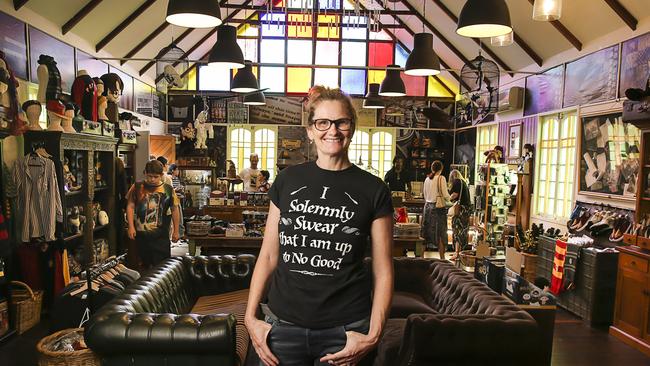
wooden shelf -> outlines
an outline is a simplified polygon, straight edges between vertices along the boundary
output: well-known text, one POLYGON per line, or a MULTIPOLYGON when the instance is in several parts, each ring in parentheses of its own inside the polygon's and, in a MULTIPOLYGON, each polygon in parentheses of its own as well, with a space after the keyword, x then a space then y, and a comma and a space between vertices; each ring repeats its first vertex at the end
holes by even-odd
POLYGON ((75 234, 71 236, 65 237, 63 239, 64 242, 68 242, 79 238, 83 237, 83 232, 81 233, 75 234))
POLYGON ((0 337, 0 345, 1 345, 7 341, 14 335, 16 334, 16 330, 14 329, 9 329, 7 333, 1 336, 0 337))
POLYGON ((75 191, 65 192, 65 196, 68 197, 76 196, 81 194, 84 193, 84 189, 83 188, 75 191))

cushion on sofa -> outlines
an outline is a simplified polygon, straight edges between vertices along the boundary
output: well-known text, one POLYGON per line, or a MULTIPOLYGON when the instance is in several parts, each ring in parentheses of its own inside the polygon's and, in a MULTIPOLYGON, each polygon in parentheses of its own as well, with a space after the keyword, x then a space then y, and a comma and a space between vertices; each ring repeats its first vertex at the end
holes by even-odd
POLYGON ((406 322, 406 319, 388 319, 386 323, 380 340, 377 346, 376 357, 374 361, 374 366, 397 365, 398 363, 398 356, 401 343, 404 336, 404 330, 406 322))
POLYGON ((393 297, 390 312, 390 318, 407 318, 410 314, 425 313, 437 313, 435 310, 425 303, 424 299, 418 294, 409 292, 395 291, 393 297))

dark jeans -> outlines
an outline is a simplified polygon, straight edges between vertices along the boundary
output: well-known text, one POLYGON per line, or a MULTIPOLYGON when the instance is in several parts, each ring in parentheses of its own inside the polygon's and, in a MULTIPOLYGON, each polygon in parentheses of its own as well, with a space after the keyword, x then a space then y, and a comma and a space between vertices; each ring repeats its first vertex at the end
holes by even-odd
POLYGON ((364 319, 342 326, 320 329, 305 328, 282 320, 272 315, 265 315, 265 321, 273 326, 267 337, 267 343, 271 351, 280 361, 280 366, 303 366, 307 365, 322 366, 329 365, 319 361, 321 357, 338 352, 344 348, 347 341, 346 331, 352 331, 367 334, 369 329, 369 318, 364 319))
POLYGON ((143 232, 136 232, 136 242, 139 256, 145 268, 149 268, 155 266, 164 260, 171 257, 171 252, 169 235, 165 233, 164 235, 153 236, 143 232))

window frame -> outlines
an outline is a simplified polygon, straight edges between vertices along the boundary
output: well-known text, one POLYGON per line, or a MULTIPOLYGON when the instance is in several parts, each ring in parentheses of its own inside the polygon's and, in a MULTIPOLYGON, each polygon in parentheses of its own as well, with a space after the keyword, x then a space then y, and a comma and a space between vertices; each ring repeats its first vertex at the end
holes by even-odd
POLYGON ((238 173, 243 169, 248 167, 248 160, 251 153, 256 152, 259 157, 258 169, 263 170, 268 170, 271 176, 269 180, 273 181, 277 174, 278 144, 278 126, 268 125, 227 125, 227 141, 226 160, 230 160, 234 162, 238 173), (242 129, 250 134, 250 141, 246 142, 251 146, 247 147, 250 152, 247 157, 244 151, 248 151, 246 147, 240 148, 241 152, 237 154, 237 162, 233 157, 233 140, 231 137, 232 133, 238 129, 242 129), (269 129, 274 135, 273 137, 272 146, 266 147, 273 152, 273 158, 267 158, 268 152, 260 151, 263 147, 258 146, 263 142, 258 142, 256 136, 257 132, 269 129), (268 166, 272 161, 272 166, 268 166))
POLYGON ((368 157, 366 159, 362 158, 363 165, 362 169, 367 170, 369 163, 376 172, 377 170, 377 174, 372 173, 383 180, 386 173, 392 166, 392 161, 396 153, 397 131, 393 128, 375 128, 357 127, 353 139, 360 133, 368 134, 368 144, 360 149, 356 148, 351 142, 348 154, 351 162, 357 166, 359 155, 368 157), (373 142, 373 137, 379 133, 386 133, 390 135, 392 140, 389 151, 377 149, 375 144, 373 142), (375 167, 371 162, 375 160, 374 158, 375 154, 378 154, 378 161, 384 162, 384 166, 379 166, 375 167), (354 156, 350 156, 357 150, 361 150, 363 152, 354 156), (388 170, 385 169, 386 163, 388 163, 388 170))

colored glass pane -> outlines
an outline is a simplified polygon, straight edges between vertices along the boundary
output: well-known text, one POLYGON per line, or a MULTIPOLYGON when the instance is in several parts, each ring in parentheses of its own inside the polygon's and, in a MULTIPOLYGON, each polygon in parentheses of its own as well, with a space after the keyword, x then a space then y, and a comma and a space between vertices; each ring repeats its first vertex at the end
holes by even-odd
POLYGON ((369 35, 369 40, 373 41, 374 40, 388 40, 388 41, 392 40, 392 37, 387 34, 384 30, 379 31, 381 32, 370 32, 369 35))
POLYGON ((319 65, 338 65, 339 47, 339 43, 334 41, 317 41, 316 48, 316 54, 315 63, 319 65))
POLYGON ((400 67, 405 67, 405 64, 407 59, 409 55, 409 53, 405 50, 398 44, 396 44, 395 47, 395 64, 402 66, 400 67))
POLYGON ((287 74, 287 93, 307 93, 312 84, 311 81, 312 68, 299 68, 289 67, 287 74))
MULTIPOLYGON (((248 24, 242 24, 238 26, 237 32, 238 36, 248 36, 257 37, 259 33, 259 28, 256 24, 255 26, 248 24)), ((259 18, 257 14, 253 14, 248 17, 248 19, 253 20, 258 20, 258 17, 259 18)))
POLYGON ((352 95, 365 95, 366 74, 366 70, 346 69, 342 69, 341 72, 341 89, 345 92, 352 95))
POLYGON ((344 16, 342 24, 342 39, 355 39, 366 40, 367 36, 367 29, 365 26, 367 22, 367 18, 363 16, 344 16))
POLYGON ((312 38, 312 19, 311 15, 301 14, 289 14, 288 17, 289 21, 288 30, 288 37, 298 38, 301 37, 305 37, 312 38))
POLYGON ((283 22, 285 21, 285 14, 271 13, 267 13, 262 15, 261 20, 261 29, 263 37, 270 36, 285 36, 285 26, 283 22))
POLYGON ((430 76, 428 78, 427 96, 432 97, 446 97, 453 96, 443 87, 439 81, 430 76))
POLYGON ((425 96, 425 86, 426 78, 419 76, 413 76, 407 75, 403 72, 401 72, 401 77, 404 83, 406 88, 406 92, 407 96, 425 96))
POLYGON ((258 56, 258 49, 257 51, 258 39, 245 39, 237 38, 237 42, 241 49, 243 53, 245 60, 249 60, 253 62, 257 62, 258 56))
POLYGON ((385 77, 387 71, 383 70, 369 70, 368 75, 368 83, 376 83, 381 84, 381 83, 385 77))
POLYGON ((339 87, 338 77, 339 71, 338 69, 329 69, 315 68, 314 79, 313 85, 321 85, 329 87, 339 87))
POLYGON ((340 18, 338 15, 318 15, 318 24, 330 24, 328 25, 318 25, 317 38, 338 39, 340 36, 340 29, 336 26, 339 22, 340 18))
POLYGON ((204 66, 200 66, 199 73, 199 90, 230 90, 230 69, 216 67, 204 66))
POLYGON ((386 42, 369 42, 369 48, 368 65, 374 67, 385 67, 388 65, 393 63, 393 44, 386 42))
POLYGON ((347 10, 354 9, 355 9, 355 6, 353 1, 348 0, 344 0, 343 4, 343 8, 347 10))
POLYGON ((284 53, 285 45, 285 40, 267 39, 262 39, 261 42, 260 58, 261 62, 266 63, 284 63, 285 61, 284 53))
POLYGON ((319 8, 322 9, 340 9, 341 5, 341 4, 340 0, 319 0, 319 8))
POLYGON ((312 40, 289 40, 288 43, 287 64, 312 64, 312 40))
POLYGON ((285 91, 284 89, 285 85, 285 74, 284 67, 261 67, 259 84, 261 89, 268 88, 267 92, 277 92, 281 93, 285 91))
POLYGON ((300 9, 306 7, 310 10, 313 6, 313 0, 288 0, 287 4, 288 4, 289 9, 290 8, 300 9))
POLYGON ((341 66, 366 66, 366 42, 342 42, 342 53, 341 66))
POLYGON ((197 75, 196 68, 192 68, 187 74, 187 90, 197 90, 197 75))

